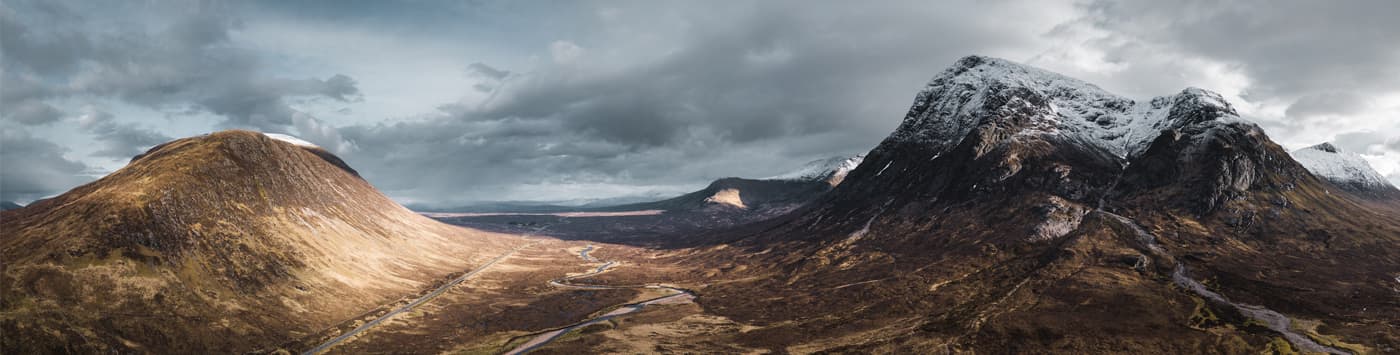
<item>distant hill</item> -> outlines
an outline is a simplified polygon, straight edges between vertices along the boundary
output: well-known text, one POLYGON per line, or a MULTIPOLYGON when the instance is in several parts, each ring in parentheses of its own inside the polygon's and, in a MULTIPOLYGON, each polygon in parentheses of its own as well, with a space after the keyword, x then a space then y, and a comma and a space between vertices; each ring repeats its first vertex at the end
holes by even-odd
POLYGON ((5 353, 191 353, 268 351, 298 335, 311 334, 495 257, 519 240, 445 225, 411 212, 382 195, 333 154, 314 146, 293 144, 255 132, 227 131, 173 141, 156 147, 106 177, 21 209, 0 212, 0 257, 5 263, 0 285, 0 341, 5 353))
POLYGON ((770 220, 796 210, 830 192, 860 160, 861 156, 843 156, 817 160, 788 173, 766 179, 726 178, 715 180, 703 189, 672 198, 655 201, 592 207, 585 206, 577 207, 550 205, 489 205, 494 208, 457 209, 451 212, 464 212, 464 215, 433 214, 435 218, 449 223, 483 229, 522 234, 540 226, 550 226, 543 234, 569 239, 583 239, 621 242, 645 240, 647 244, 671 247, 704 243, 713 231, 770 220), (565 213, 600 213, 599 215, 564 218, 565 213), (631 215, 616 215, 628 211, 646 213, 631 215))
POLYGON ((1315 175, 1349 192, 1365 197, 1400 201, 1400 191, 1379 173, 1374 170, 1360 155, 1345 151, 1329 142, 1296 150, 1291 153, 1292 157, 1315 175))

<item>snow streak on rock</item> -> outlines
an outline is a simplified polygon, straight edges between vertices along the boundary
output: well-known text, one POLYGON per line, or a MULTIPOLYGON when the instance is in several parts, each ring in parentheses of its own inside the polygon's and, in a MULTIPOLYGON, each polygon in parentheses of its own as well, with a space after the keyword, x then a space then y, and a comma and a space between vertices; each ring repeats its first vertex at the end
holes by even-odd
POLYGON ((1160 97, 1145 101, 1136 101, 1109 93, 1092 84, 1040 69, 995 58, 971 56, 962 59, 955 65, 934 78, 917 96, 913 105, 899 128, 885 143, 914 143, 930 146, 935 153, 941 153, 956 145, 983 120, 997 117, 995 110, 1014 103, 1028 111, 1037 113, 1031 129, 1025 133, 1056 134, 1103 149, 1121 158, 1129 158, 1141 153, 1162 130, 1208 121, 1238 121, 1237 113, 1219 94, 1196 88, 1188 88, 1175 95, 1160 97))

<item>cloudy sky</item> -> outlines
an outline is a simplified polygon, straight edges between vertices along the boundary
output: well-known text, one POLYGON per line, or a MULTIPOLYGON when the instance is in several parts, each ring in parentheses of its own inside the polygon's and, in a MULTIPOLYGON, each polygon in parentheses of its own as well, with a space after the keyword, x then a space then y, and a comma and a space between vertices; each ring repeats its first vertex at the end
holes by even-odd
POLYGON ((0 199, 26 201, 59 193, 120 168, 131 156, 166 140, 234 128, 293 134, 335 151, 383 191, 403 203, 444 206, 487 201, 554 201, 671 194, 696 189, 716 177, 771 177, 815 158, 860 153, 871 148, 897 125, 920 86, 959 57, 976 53, 1015 60, 1081 78, 1131 98, 1144 99, 1196 86, 1219 92, 1290 150, 1329 140, 1366 157, 1376 169, 1400 184, 1400 11, 1394 1, 938 1, 817 2, 515 1, 419 1, 391 4, 374 1, 281 2, 97 1, 5 0, 0 5, 0 199))

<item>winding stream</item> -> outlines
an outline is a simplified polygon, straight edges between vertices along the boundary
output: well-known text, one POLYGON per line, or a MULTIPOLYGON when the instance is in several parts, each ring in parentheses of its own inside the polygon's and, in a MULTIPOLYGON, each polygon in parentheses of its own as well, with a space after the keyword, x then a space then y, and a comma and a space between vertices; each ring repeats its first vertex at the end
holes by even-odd
MULTIPOLYGON (((1188 275, 1183 261, 1178 261, 1171 277, 1175 283, 1209 300, 1231 306, 1246 316, 1264 323, 1266 327, 1283 335, 1285 339, 1295 346, 1304 351, 1334 354, 1352 354, 1347 351, 1319 344, 1306 335, 1300 334, 1291 327, 1292 323, 1291 319, 1285 315, 1260 306, 1241 304, 1230 301, 1222 295, 1212 291, 1188 275)), ((1156 243, 1156 238, 1131 219, 1109 212, 1098 210, 1100 212, 1132 227, 1138 236, 1139 241, 1143 243, 1154 253, 1164 253, 1163 249, 1156 243)))
MULTIPOLYGON (((550 343, 575 330, 620 316, 638 312, 646 306, 655 304, 678 303, 690 302, 695 296, 691 291, 673 287, 658 285, 628 286, 614 286, 579 284, 575 284, 570 281, 595 276, 608 270, 616 265, 617 261, 609 261, 588 273, 551 280, 549 284, 556 287, 592 290, 617 289, 662 289, 675 292, 672 294, 635 303, 625 304, 614 310, 594 318, 588 319, 562 328, 540 333, 525 343, 505 353, 507 355, 523 354, 532 351, 550 343)), ((580 257, 589 262, 599 261, 588 254, 596 248, 589 245, 579 252, 580 257)))

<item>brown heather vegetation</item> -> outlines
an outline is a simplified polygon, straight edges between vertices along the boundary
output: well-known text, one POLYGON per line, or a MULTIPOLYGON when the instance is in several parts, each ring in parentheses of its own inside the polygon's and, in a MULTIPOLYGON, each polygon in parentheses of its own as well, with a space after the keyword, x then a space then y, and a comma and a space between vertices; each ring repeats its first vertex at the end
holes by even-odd
POLYGON ((0 256, 5 261, 0 279, 0 346, 8 353, 61 352, 139 352, 176 353, 265 351, 332 326, 480 264, 524 241, 517 238, 453 227, 422 217, 389 200, 328 152, 277 141, 256 132, 229 131, 175 141, 156 147, 113 174, 54 198, 0 214, 0 256))

